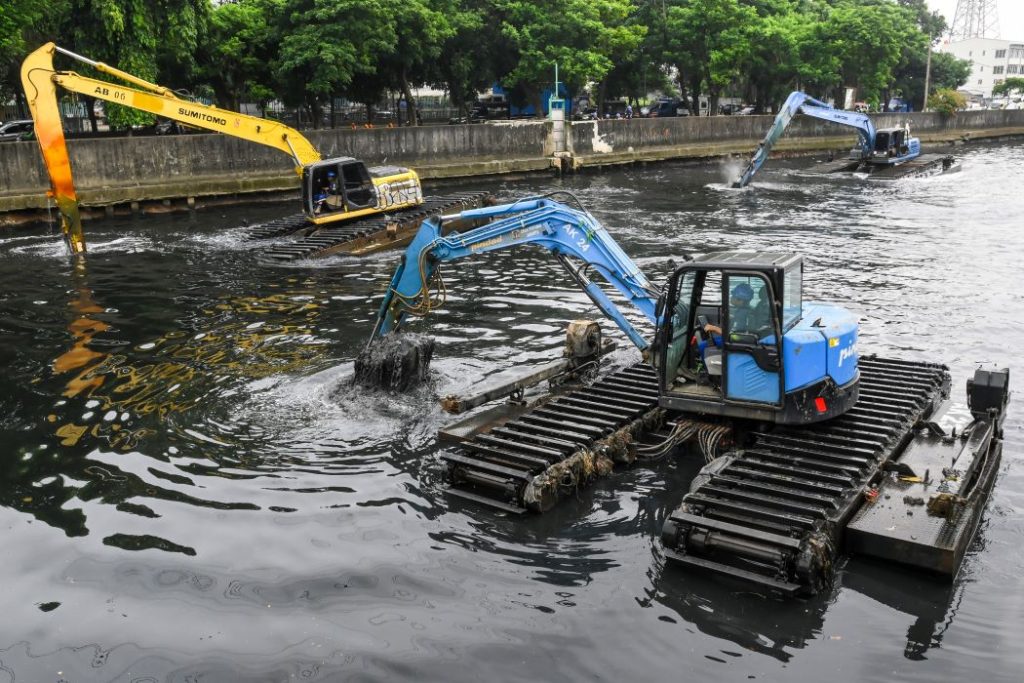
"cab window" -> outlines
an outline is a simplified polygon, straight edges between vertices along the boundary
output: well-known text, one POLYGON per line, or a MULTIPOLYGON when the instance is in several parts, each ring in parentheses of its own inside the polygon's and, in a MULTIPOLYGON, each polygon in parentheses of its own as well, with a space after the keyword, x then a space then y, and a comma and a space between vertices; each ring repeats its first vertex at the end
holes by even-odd
POLYGON ((798 322, 802 316, 802 273, 803 265, 801 261, 787 269, 784 274, 784 281, 782 327, 783 331, 787 330, 798 322))
POLYGON ((735 341, 745 336, 755 335, 759 339, 772 333, 771 314, 771 303, 766 280, 762 277, 754 275, 729 275, 727 282, 727 290, 729 294, 727 323, 725 330, 728 337, 735 341))

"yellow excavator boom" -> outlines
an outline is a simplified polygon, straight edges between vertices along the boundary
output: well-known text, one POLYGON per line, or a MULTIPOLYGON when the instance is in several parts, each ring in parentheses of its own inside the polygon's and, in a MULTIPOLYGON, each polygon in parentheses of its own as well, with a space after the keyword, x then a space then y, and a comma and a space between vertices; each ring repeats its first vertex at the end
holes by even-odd
POLYGON ((154 84, 115 68, 63 49, 50 42, 33 51, 23 62, 21 72, 23 87, 35 126, 35 132, 51 181, 51 192, 60 212, 65 239, 72 253, 84 252, 85 246, 76 192, 74 186, 56 93, 58 85, 70 91, 130 107, 196 127, 240 138, 279 149, 295 159, 297 173, 301 176, 305 165, 320 161, 321 156, 311 143, 297 131, 280 123, 182 99, 170 89, 154 84), (52 65, 55 52, 70 57, 135 86, 128 87, 82 76, 72 71, 56 71, 52 65))

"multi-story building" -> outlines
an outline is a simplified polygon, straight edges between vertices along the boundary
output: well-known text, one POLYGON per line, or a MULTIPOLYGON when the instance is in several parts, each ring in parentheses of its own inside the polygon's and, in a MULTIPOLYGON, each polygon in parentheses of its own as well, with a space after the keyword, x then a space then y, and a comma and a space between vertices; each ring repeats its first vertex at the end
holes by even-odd
POLYGON ((984 38, 972 38, 943 44, 940 49, 962 59, 970 60, 972 64, 972 71, 968 82, 960 88, 974 96, 987 99, 992 97, 992 88, 1008 77, 1024 77, 1024 40, 1014 41, 984 38))

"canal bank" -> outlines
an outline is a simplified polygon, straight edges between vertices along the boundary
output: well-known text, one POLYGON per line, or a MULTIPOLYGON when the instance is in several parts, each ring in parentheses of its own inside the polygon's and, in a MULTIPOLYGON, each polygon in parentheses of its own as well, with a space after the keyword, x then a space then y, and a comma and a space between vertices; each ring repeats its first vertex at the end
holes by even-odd
MULTIPOLYGON (((355 156, 371 165, 398 164, 415 168, 424 180, 549 171, 570 171, 612 165, 679 159, 706 159, 751 153, 772 122, 772 116, 733 116, 574 122, 566 127, 565 140, 559 146, 550 123, 534 121, 433 127, 311 131, 305 134, 324 156, 355 156), (553 151, 561 145, 567 150, 556 158, 553 151)), ((157 211, 275 197, 295 191, 299 185, 291 161, 276 150, 226 136, 201 134, 176 136, 110 138, 71 140, 68 144, 81 202, 89 215, 112 213, 117 207, 157 211)), ((1024 111, 972 111, 948 118, 932 113, 875 115, 875 125, 881 128, 908 124, 926 146, 1024 135, 1024 111)), ((48 209, 46 172, 35 142, 4 143, 0 157, 0 225, 36 219, 48 209)), ((787 155, 851 148, 856 136, 828 123, 799 116, 775 148, 777 155, 787 155)))

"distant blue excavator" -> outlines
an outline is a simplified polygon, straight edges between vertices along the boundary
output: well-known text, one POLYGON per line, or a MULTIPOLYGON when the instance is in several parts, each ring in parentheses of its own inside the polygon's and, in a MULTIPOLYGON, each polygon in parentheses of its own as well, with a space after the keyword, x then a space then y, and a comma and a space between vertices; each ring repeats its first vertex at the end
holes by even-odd
POLYGON ((767 160, 772 149, 781 137, 794 117, 799 113, 822 120, 854 128, 857 132, 859 145, 852 149, 847 160, 836 163, 826 170, 871 173, 874 179, 893 179, 942 173, 958 168, 953 157, 946 155, 922 155, 920 139, 910 136, 909 126, 876 129, 870 117, 864 113, 839 110, 802 92, 794 91, 785 101, 771 127, 733 187, 738 188, 745 187, 767 160))
POLYGON ((720 252, 682 265, 673 272, 664 291, 654 287, 590 213, 541 196, 503 205, 465 211, 455 217, 435 217, 424 222, 389 284, 373 333, 374 340, 396 331, 408 315, 424 315, 438 303, 433 292, 443 291, 438 266, 468 256, 532 243, 551 252, 604 314, 611 319, 658 369, 662 408, 782 424, 806 424, 841 415, 858 399, 857 318, 840 307, 802 301, 803 258, 793 254, 758 252, 720 252), (656 327, 654 347, 622 313, 609 296, 586 275, 589 268, 597 272, 656 327), (442 235, 442 222, 456 220, 492 219, 491 223, 467 232, 442 235))

